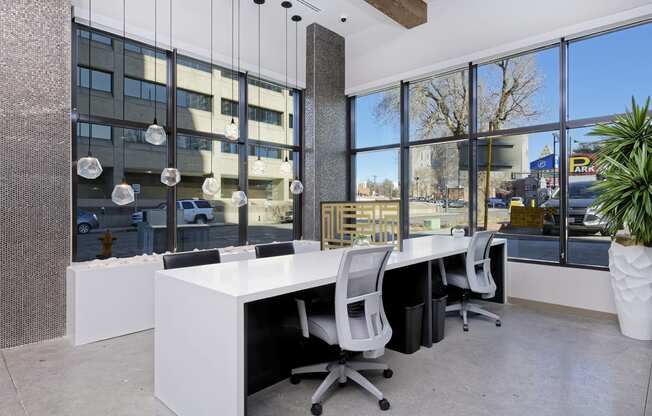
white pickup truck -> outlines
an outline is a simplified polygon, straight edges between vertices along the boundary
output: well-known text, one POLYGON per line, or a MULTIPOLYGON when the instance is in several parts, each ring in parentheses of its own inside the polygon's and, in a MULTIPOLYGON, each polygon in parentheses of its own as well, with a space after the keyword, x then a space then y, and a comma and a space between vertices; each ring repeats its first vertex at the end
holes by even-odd
MULTIPOLYGON (((184 223, 206 224, 214 220, 213 208, 207 200, 199 199, 186 199, 177 201, 177 212, 181 213, 184 223)), ((161 203, 156 208, 135 212, 132 216, 132 225, 136 225, 144 220, 144 212, 159 211, 165 211, 167 207, 167 203, 161 203)))

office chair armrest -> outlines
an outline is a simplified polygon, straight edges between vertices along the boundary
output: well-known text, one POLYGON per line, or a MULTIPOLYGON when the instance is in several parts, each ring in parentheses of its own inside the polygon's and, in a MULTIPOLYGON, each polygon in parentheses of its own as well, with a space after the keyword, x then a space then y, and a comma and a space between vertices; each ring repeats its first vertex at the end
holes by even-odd
POLYGON ((295 300, 297 307, 302 334, 305 338, 309 338, 309 333, 306 307, 305 300, 295 298, 295 300))

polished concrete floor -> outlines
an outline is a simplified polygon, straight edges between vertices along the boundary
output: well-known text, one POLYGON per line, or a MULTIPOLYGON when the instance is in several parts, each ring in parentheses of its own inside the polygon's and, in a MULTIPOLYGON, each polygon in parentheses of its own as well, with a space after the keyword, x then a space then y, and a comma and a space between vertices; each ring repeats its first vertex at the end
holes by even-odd
MULTIPOLYGON (((522 415, 652 416, 652 403, 647 404, 652 360, 652 343, 630 340, 620 335, 615 320, 582 316, 530 306, 493 306, 494 311, 503 314, 503 327, 498 329, 490 322, 472 319, 470 333, 463 333, 458 318, 447 318, 446 340, 410 356, 388 351, 385 358, 395 370, 394 378, 386 380, 379 375, 370 377, 390 400, 392 407, 388 413, 380 412, 375 399, 350 382, 348 386, 334 389, 324 402, 324 415, 351 416, 390 414, 411 416, 440 414, 449 416, 522 415)), ((63 339, 1 351, 0 374, 0 416, 83 415, 150 415, 169 416, 174 414, 153 397, 153 333, 149 331, 75 348, 63 339)), ((319 380, 303 380, 298 387, 283 381, 249 398, 250 415, 309 415, 309 399, 319 380)))

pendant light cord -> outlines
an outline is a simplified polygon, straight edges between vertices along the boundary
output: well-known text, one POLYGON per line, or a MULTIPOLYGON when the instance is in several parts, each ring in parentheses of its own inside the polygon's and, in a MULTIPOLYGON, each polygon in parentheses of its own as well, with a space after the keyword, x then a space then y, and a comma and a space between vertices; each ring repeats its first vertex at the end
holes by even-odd
POLYGON ((288 135, 289 123, 288 100, 289 91, 288 86, 288 22, 288 8, 285 8, 285 69, 285 113, 287 116, 287 122, 285 125, 285 141, 286 147, 288 144, 288 135))
MULTIPOLYGON (((231 8, 232 14, 231 19, 232 27, 232 39, 231 50, 232 54, 231 59, 232 57, 231 67, 232 89, 232 93, 231 97, 232 101, 235 101, 234 88, 234 84, 236 76, 235 71, 234 65, 235 43, 235 5, 234 0, 231 0, 231 8)), ((233 114, 231 122, 233 123, 234 119, 233 114)))
MULTIPOLYGON (((258 105, 259 113, 262 110, 261 92, 262 84, 261 59, 261 4, 258 4, 258 71, 258 105)), ((258 159, 260 159, 260 145, 261 137, 260 114, 259 114, 258 127, 258 159)))
POLYGON ((89 115, 88 132, 88 156, 91 156, 91 147, 92 125, 90 121, 92 117, 91 106, 92 99, 91 96, 92 72, 91 65, 91 49, 92 27, 92 17, 91 13, 92 7, 92 0, 89 0, 89 17, 88 56, 88 111, 89 115))
MULTIPOLYGON (((124 75, 126 75, 126 57, 125 59, 126 51, 126 0, 123 0, 123 63, 123 69, 122 67, 123 75, 123 90, 124 88, 124 75)), ((125 102, 124 93, 123 91, 122 108, 122 112, 123 120, 126 119, 125 108, 125 102)), ((123 133, 123 141, 125 135, 123 133)))
MULTIPOLYGON (((211 84, 210 88, 211 96, 211 117, 210 126, 211 130, 210 141, 211 144, 210 149, 210 175, 213 176, 213 148, 214 144, 213 129, 214 105, 213 84, 213 74, 214 70, 213 63, 213 30, 214 24, 213 19, 213 6, 214 0, 210 0, 210 41, 210 73, 211 75, 210 80, 211 84)), ((233 92, 233 86, 232 89, 233 92)))
POLYGON ((155 38, 154 62, 155 76, 155 96, 154 117, 154 124, 158 124, 157 121, 157 92, 158 88, 157 77, 157 61, 158 57, 157 38, 157 0, 154 0, 155 11, 154 15, 155 19, 155 28, 154 32, 155 38))

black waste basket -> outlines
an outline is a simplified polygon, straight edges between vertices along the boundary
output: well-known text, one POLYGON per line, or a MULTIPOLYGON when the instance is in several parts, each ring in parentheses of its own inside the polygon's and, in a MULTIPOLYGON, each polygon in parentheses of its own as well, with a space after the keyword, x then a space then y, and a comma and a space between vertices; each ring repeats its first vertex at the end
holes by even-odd
POLYGON ((447 295, 441 295, 433 294, 432 307, 432 342, 437 343, 444 339, 445 333, 445 320, 447 300, 447 295))
POLYGON ((393 333, 392 338, 388 344, 390 349, 407 354, 411 354, 419 350, 421 344, 424 303, 398 307, 394 307, 387 311, 388 317, 393 333))

